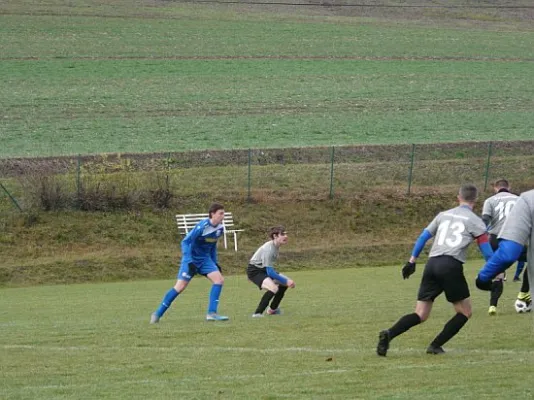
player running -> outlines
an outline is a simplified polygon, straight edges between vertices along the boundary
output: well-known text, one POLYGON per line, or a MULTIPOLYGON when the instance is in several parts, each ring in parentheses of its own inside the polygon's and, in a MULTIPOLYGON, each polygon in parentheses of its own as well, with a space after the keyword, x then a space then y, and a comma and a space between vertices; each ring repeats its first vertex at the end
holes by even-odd
MULTIPOLYGON (((482 213, 482 218, 488 229, 492 250, 495 252, 499 246, 498 235, 502 228, 507 217, 514 206, 518 198, 516 194, 511 193, 509 182, 505 179, 500 179, 494 183, 494 195, 485 200, 482 213)), ((503 281, 506 274, 502 273, 495 277, 492 283, 490 294, 490 305, 488 311, 489 315, 496 315, 498 302, 503 292, 503 281)), ((526 253, 524 253, 524 258, 520 261, 526 261, 526 253)))
MULTIPOLYGON (((534 189, 520 195, 514 207, 510 212, 499 235, 500 242, 499 247, 493 256, 488 260, 484 266, 479 272, 476 280, 476 284, 479 289, 486 290, 491 290, 491 282, 493 278, 511 266, 521 255, 528 244, 527 257, 527 265, 526 269, 527 277, 524 276, 523 281, 527 280, 527 287, 529 278, 533 276, 534 272, 534 249, 534 189)), ((523 289, 531 289, 523 287, 520 293, 530 309, 532 305, 531 293, 523 292, 523 289)))
POLYGON ((452 209, 439 213, 434 219, 423 231, 415 243, 410 259, 402 269, 402 275, 405 280, 415 272, 417 259, 429 239, 435 236, 428 260, 425 267, 419 289, 415 312, 404 316, 390 328, 379 333, 379 339, 376 351, 379 356, 386 356, 391 340, 419 324, 427 320, 431 312, 434 300, 444 291, 446 298, 453 306, 456 313, 445 325, 443 329, 434 339, 425 352, 431 354, 439 354, 444 353, 442 346, 458 333, 471 316, 472 312, 469 289, 463 271, 467 248, 472 241, 476 240, 483 255, 487 260, 492 254, 491 247, 488 242, 488 237, 484 223, 472 210, 477 198, 477 187, 467 184, 460 188, 458 196, 459 205, 452 209))

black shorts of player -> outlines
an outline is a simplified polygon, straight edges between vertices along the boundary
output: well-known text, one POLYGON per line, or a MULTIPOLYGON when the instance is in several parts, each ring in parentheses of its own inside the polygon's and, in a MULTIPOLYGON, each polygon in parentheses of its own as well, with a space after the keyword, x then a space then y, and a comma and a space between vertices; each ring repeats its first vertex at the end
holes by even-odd
MULTIPOLYGON (((500 241, 495 234, 490 234, 489 236, 490 240, 490 244, 494 252, 498 249, 498 246, 500 241)), ((527 248, 525 245, 517 261, 524 262, 528 261, 527 260, 527 248)))
POLYGON ((470 297, 470 292, 463 271, 463 263, 451 256, 443 255, 429 258, 424 270, 419 290, 418 297, 418 301, 434 301, 444 291, 448 302, 454 303, 470 297))
POLYGON ((264 279, 268 277, 267 273, 265 268, 260 268, 253 265, 249 264, 247 268, 247 275, 248 279, 256 285, 261 291, 264 279))

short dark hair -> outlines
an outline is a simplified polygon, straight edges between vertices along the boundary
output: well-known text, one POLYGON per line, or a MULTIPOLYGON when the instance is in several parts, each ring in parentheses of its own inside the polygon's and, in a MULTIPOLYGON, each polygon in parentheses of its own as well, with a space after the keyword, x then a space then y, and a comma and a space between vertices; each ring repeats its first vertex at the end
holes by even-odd
POLYGON ((477 199, 478 191, 476 187, 472 184, 465 184, 460 187, 459 194, 460 198, 468 202, 473 202, 477 199))
POLYGON ((209 217, 211 218, 213 214, 222 209, 224 210, 224 206, 222 204, 218 203, 212 203, 209 208, 208 213, 209 213, 209 217))
POLYGON ((509 187, 509 182, 505 179, 499 179, 494 183, 494 187, 497 188, 501 189, 502 188, 508 189, 509 187))
POLYGON ((270 230, 269 235, 271 239, 274 239, 275 235, 278 236, 281 234, 285 233, 285 227, 281 225, 280 225, 270 228, 270 230))

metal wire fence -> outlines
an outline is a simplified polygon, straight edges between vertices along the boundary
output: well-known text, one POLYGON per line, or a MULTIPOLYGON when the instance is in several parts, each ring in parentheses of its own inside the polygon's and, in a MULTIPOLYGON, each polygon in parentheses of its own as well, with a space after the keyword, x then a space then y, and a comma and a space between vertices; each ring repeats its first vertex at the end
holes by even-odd
POLYGON ((0 212, 27 209, 36 205, 44 209, 65 208, 98 209, 128 207, 132 205, 147 204, 162 207, 170 206, 183 198, 201 196, 241 200, 253 202, 268 198, 295 200, 334 199, 353 198, 366 191, 392 191, 409 195, 415 191, 439 187, 457 186, 470 181, 486 192, 496 178, 506 178, 512 182, 516 190, 531 188, 534 163, 534 141, 490 142, 369 146, 348 146, 268 149, 228 150, 160 153, 84 155, 69 157, 0 160, 0 212))

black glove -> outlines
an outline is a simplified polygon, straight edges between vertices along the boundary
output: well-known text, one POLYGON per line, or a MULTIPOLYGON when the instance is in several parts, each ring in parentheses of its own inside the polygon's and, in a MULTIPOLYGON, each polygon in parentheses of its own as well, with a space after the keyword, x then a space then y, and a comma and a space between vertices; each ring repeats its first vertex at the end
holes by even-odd
POLYGON ((483 281, 477 276, 475 283, 476 283, 476 287, 481 290, 487 291, 491 291, 492 285, 492 281, 483 281))
POLYGON ((416 268, 416 263, 409 262, 405 262, 407 263, 402 267, 402 273, 403 279, 407 279, 415 272, 416 268))

